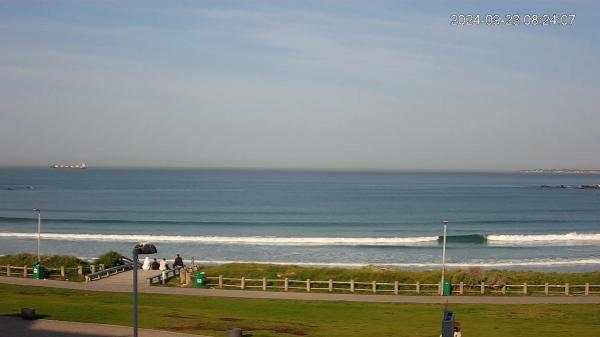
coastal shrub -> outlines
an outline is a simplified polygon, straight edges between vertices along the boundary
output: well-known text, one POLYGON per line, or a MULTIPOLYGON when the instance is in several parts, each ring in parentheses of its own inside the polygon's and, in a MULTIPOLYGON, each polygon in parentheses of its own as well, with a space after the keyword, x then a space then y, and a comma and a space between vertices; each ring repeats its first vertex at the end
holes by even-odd
MULTIPOLYGON (((289 279, 302 280, 308 279, 315 280, 325 280, 332 279, 338 281, 345 281, 354 280, 360 282, 369 282, 375 280, 379 282, 387 282, 414 283, 418 280, 422 283, 439 283, 442 272, 435 270, 407 270, 369 266, 361 268, 341 268, 305 267, 290 265, 246 264, 228 264, 212 266, 206 266, 201 269, 209 276, 222 275, 226 277, 239 278, 243 276, 247 278, 289 279)), ((480 268, 471 268, 467 269, 451 269, 446 271, 446 278, 455 284, 462 282, 469 284, 478 284, 482 282, 501 286, 507 284, 521 284, 525 282, 532 284, 543 284, 547 282, 553 284, 562 284, 566 283, 577 284, 600 284, 600 271, 579 273, 557 272, 520 271, 510 270, 488 270, 480 268)))
MULTIPOLYGON (((61 266, 64 266, 68 268, 75 268, 79 265, 87 265, 88 263, 81 260, 77 258, 72 256, 56 255, 50 256, 41 256, 41 261, 43 266, 50 268, 57 268, 61 266)), ((30 266, 37 261, 37 255, 33 254, 25 253, 20 253, 20 254, 0 256, 0 265, 5 265, 9 264, 15 266, 23 266, 25 265, 30 266)))
POLYGON ((120 253, 114 251, 110 251, 100 256, 94 263, 99 265, 102 264, 107 268, 118 266, 123 264, 122 259, 122 257, 120 253))

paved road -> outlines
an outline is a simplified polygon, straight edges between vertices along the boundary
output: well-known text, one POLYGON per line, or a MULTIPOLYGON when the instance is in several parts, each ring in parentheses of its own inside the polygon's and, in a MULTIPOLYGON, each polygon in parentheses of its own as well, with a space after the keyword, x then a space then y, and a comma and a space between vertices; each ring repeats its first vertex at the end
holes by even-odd
MULTIPOLYGON (((452 296, 448 297, 432 296, 373 295, 347 294, 308 293, 294 292, 273 292, 211 289, 178 288, 170 287, 147 286, 145 278, 155 274, 151 271, 140 271, 139 280, 139 291, 143 293, 168 294, 174 295, 246 298, 331 301, 371 302, 386 303, 421 303, 434 304, 443 303, 466 304, 470 303, 475 304, 600 304, 600 296, 489 296, 452 296)), ((95 291, 124 292, 131 292, 132 272, 127 272, 102 280, 86 283, 50 280, 36 280, 12 277, 0 277, 0 283, 84 290, 95 291)))
MULTIPOLYGON (((124 337, 132 335, 132 328, 128 327, 104 324, 86 323, 60 321, 41 319, 29 321, 14 317, 0 316, 0 337, 97 337, 124 337)), ((204 337, 199 335, 182 334, 156 330, 144 329, 139 329, 139 337, 204 337)))

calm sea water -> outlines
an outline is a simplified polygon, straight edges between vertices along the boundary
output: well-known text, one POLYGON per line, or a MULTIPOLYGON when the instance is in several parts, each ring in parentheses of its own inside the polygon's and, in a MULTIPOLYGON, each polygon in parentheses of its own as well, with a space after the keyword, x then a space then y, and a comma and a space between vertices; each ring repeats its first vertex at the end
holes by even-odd
POLYGON ((159 249, 158 256, 170 258, 176 253, 203 261, 243 261, 297 263, 349 266, 373 264, 418 268, 436 268, 441 259, 441 246, 437 237, 442 234, 441 220, 448 220, 448 260, 452 266, 570 270, 600 270, 600 191, 571 188, 545 188, 540 186, 600 184, 600 175, 456 173, 383 173, 327 172, 159 170, 98 169, 78 170, 30 169, 0 169, 0 254, 36 251, 36 221, 32 208, 41 208, 43 218, 42 250, 44 254, 69 254, 90 258, 112 249, 127 255, 136 241, 154 241, 159 249))

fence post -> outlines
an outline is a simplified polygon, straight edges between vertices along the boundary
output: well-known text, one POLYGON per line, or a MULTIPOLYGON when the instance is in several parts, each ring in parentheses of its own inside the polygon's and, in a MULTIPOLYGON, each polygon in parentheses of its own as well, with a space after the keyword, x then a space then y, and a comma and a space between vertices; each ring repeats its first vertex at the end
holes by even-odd
POLYGON ((506 294, 506 285, 503 285, 501 289, 501 291, 503 295, 506 294))
POLYGON ((267 290, 267 284, 266 277, 263 277, 262 284, 262 290, 265 291, 267 290))
POLYGON ((585 283, 585 288, 584 295, 587 296, 589 295, 590 286, 589 283, 585 283))
POLYGON ((284 290, 286 293, 289 289, 289 280, 290 279, 286 278, 284 280, 284 290))
POLYGON ((187 285, 191 285, 192 283, 192 269, 190 268, 191 269, 186 269, 186 275, 185 284, 187 285))
POLYGON ((565 283, 565 295, 567 295, 568 297, 569 293, 569 289, 570 291, 569 287, 569 283, 565 283))
POLYGON ((328 288, 329 292, 332 292, 333 290, 333 280, 331 279, 329 279, 329 284, 328 288))
POLYGON ((400 282, 396 281, 394 283, 394 294, 397 295, 398 295, 399 291, 399 283, 400 282))
POLYGON ((60 267, 61 277, 63 277, 64 279, 65 275, 65 267, 63 266, 60 267))
POLYGON ((549 284, 547 283, 545 283, 544 288, 544 292, 547 297, 549 294, 549 284))
POLYGON ((221 290, 223 287, 223 275, 219 275, 218 282, 218 286, 221 290))
POLYGON ((438 285, 438 295, 442 295, 443 293, 443 286, 442 282, 439 282, 438 285))
POLYGON ((95 273, 96 269, 96 266, 95 265, 91 265, 90 267, 91 269, 91 273, 95 273))
POLYGON ((481 282, 480 288, 480 292, 482 295, 485 294, 485 283, 483 282, 481 282))
POLYGON ((354 293, 355 289, 355 284, 354 280, 351 280, 350 283, 350 292, 353 293, 354 293))
POLYGON ((526 295, 528 294, 528 286, 526 281, 523 285, 523 294, 526 295))
POLYGON ((245 277, 242 277, 241 280, 240 288, 243 290, 245 289, 245 277))
POLYGON ((459 287, 459 294, 462 295, 464 294, 464 282, 460 282, 459 287))
POLYGON ((7 276, 11 276, 11 268, 10 264, 7 264, 6 268, 6 272, 7 276))
POLYGON ((419 294, 420 294, 420 281, 417 281, 416 284, 416 293, 419 294))
POLYGON ((179 272, 180 285, 185 284, 186 270, 185 268, 181 268, 179 272))
POLYGON ((28 268, 26 264, 23 268, 23 274, 24 278, 27 278, 28 276, 28 268))
POLYGON ((377 285, 376 281, 372 281, 372 289, 373 293, 376 293, 377 291, 377 285))
POLYGON ((310 279, 307 279, 306 282, 306 291, 309 292, 310 292, 311 288, 311 283, 310 279))

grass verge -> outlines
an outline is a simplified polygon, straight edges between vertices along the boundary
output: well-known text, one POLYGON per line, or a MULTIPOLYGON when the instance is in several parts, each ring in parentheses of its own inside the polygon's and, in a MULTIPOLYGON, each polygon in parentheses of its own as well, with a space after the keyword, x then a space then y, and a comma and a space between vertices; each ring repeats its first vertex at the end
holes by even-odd
MULTIPOLYGON (((325 337, 392 336, 430 337, 439 336, 442 305, 416 304, 335 302, 189 297, 176 295, 140 294, 140 323, 142 327, 216 336, 223 336, 226 329, 232 327, 242 327, 246 332, 245 337, 282 337, 305 336, 325 337)), ((550 337, 596 337, 600 328, 600 305, 451 305, 463 327, 463 335, 469 337, 541 336, 550 337)), ((0 316, 18 313, 21 307, 33 307, 47 319, 126 325, 131 325, 131 294, 94 292, 0 284, 0 316)))

